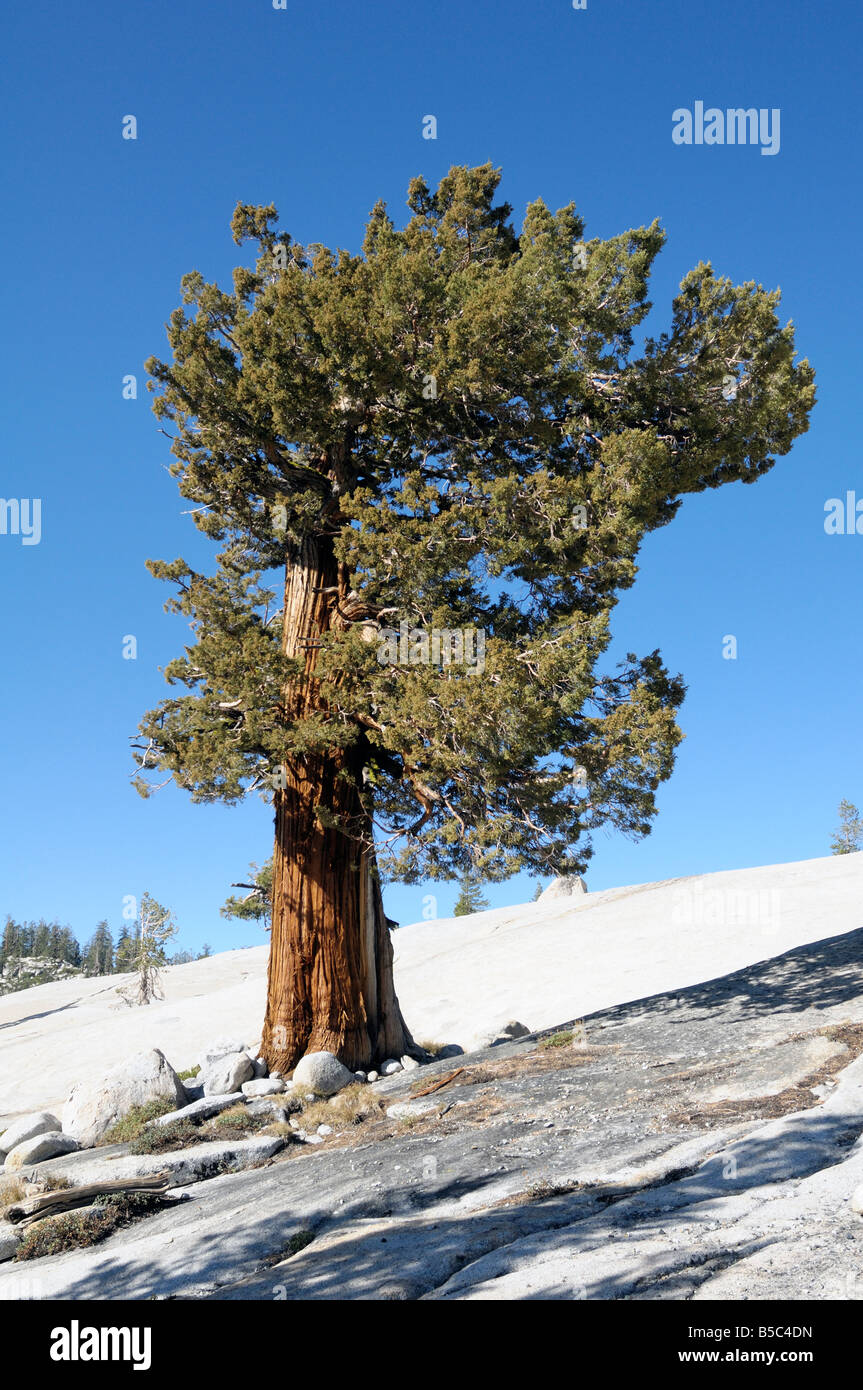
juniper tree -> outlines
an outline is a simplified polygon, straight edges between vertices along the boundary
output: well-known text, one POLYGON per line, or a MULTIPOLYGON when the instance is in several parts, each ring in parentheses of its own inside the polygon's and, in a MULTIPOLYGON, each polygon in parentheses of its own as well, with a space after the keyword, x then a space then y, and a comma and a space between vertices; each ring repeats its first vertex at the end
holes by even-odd
POLYGON ((685 495, 762 476, 805 428, 814 396, 812 369, 794 361, 794 331, 777 320, 778 292, 727 280, 701 262, 683 278, 666 331, 638 343, 636 333, 649 310, 647 281, 665 237, 658 223, 589 241, 573 204, 553 212, 538 198, 517 232, 497 194, 497 170, 454 167, 433 192, 420 177, 411 181, 403 227, 377 202, 358 253, 293 242, 271 206, 238 205, 231 224, 236 244, 254 243, 255 263, 237 269, 228 290, 191 271, 168 326, 170 361, 148 361, 155 412, 172 436, 173 471, 199 530, 221 545, 211 574, 181 559, 149 563, 153 574, 177 586, 168 608, 189 618, 193 640, 165 670, 172 691, 140 724, 138 789, 167 774, 199 801, 236 802, 255 789, 273 797, 275 817, 272 929, 263 1055, 285 1072, 308 1050, 329 1049, 356 1069, 413 1047, 393 990, 391 946, 380 893, 383 874, 409 882, 474 874, 494 882, 524 868, 542 876, 584 871, 597 826, 644 836, 652 823, 657 788, 672 772, 684 682, 666 669, 657 650, 604 664, 616 598, 634 582, 643 537, 673 520, 685 495), (482 669, 434 647, 440 632, 484 637, 482 669))

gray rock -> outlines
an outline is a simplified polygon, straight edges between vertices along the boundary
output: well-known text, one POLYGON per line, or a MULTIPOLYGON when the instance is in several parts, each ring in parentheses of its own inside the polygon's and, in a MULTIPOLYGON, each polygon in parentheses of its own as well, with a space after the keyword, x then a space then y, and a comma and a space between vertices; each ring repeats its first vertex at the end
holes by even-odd
POLYGON ((79 1082, 73 1089, 63 1111, 63 1131, 72 1136, 83 1146, 93 1145, 99 1141, 107 1130, 133 1108, 157 1100, 168 1100, 177 1108, 185 1106, 187 1098, 183 1084, 160 1050, 152 1049, 138 1053, 111 1069, 100 1080, 79 1082))
POLYGON ((24 1142, 41 1134, 61 1130, 61 1122, 52 1112, 38 1112, 21 1118, 8 1127, 0 1136, 0 1161, 13 1149, 24 1142))
POLYGON ((12 1259, 16 1253, 22 1234, 17 1228, 6 1222, 0 1220, 0 1262, 12 1259))
POLYGON ((573 896, 578 897, 586 895, 588 891, 584 880, 579 874, 574 874, 556 878, 540 895, 538 900, 547 902, 556 899, 565 899, 573 896))
POLYGON ((401 1066, 405 1071, 418 1069, 420 1065, 417 1059, 414 1058, 407 1054, 401 1057, 401 1066))
POLYGON ((241 1087, 242 1094, 248 1098, 253 1098, 266 1096, 284 1092, 285 1088, 284 1082, 278 1079, 259 1078, 244 1082, 241 1087))
POLYGON ((321 1096, 330 1096, 355 1081, 354 1075, 330 1052, 323 1051, 307 1054, 298 1063, 293 1074, 294 1085, 303 1085, 321 1096))
POLYGON ((188 1101, 191 1102, 202 1099, 204 1095, 203 1086, 197 1082, 197 1077, 194 1081, 190 1079, 182 1082, 188 1101))
POLYGON ((436 1054, 435 1060, 442 1060, 456 1057, 464 1055, 464 1049, 458 1044, 453 1043, 443 1046, 436 1054))
POLYGON ((256 1057, 251 1058, 253 1064, 254 1074, 254 1079, 262 1079, 267 1078, 269 1073, 267 1064, 264 1058, 256 1057))
POLYGON ((332 1134, 333 1130, 332 1126, 325 1124, 320 1124, 317 1129, 317 1134, 321 1136, 326 1136, 332 1134))
POLYGON ((354 1072, 354 1076, 357 1080, 361 1082, 365 1082, 368 1080, 368 1076, 366 1072, 362 1070, 358 1070, 354 1072))
POLYGON ((228 1037, 222 1037, 216 1039, 205 1048, 199 1059, 201 1070, 211 1063, 227 1056, 247 1051, 245 1044, 237 1039, 228 1037))
POLYGON ((379 1074, 376 1070, 371 1070, 367 1075, 366 1079, 368 1083, 372 1083, 376 1082, 379 1078, 379 1074))
POLYGON ((203 1119, 216 1114, 225 1109, 242 1102, 244 1098, 241 1091, 228 1094, 203 1097, 177 1110, 172 1111, 158 1117, 149 1123, 161 1127, 180 1120, 203 1119))
POLYGON ((397 1073, 403 1070, 402 1062, 394 1059, 388 1059, 382 1064, 380 1069, 383 1076, 389 1076, 397 1073))
POLYGON ((515 1039, 529 1035, 532 1030, 521 1022, 513 1020, 509 1022, 500 1030, 501 1034, 511 1039, 515 1039))
MULTIPOLYGON (((281 1103, 286 1097, 273 1095, 250 1099, 246 1103, 247 1113, 254 1116, 263 1116, 268 1117, 275 1121, 284 1121, 290 1112, 288 1105, 281 1103)), ((299 1106, 295 1107, 299 1110, 299 1106)))
POLYGON ((182 1187, 229 1172, 237 1172, 254 1167, 272 1157, 286 1146, 286 1140, 279 1136, 259 1134, 246 1139, 205 1141, 184 1149, 149 1155, 130 1155, 122 1145, 93 1150, 85 1150, 50 1162, 50 1174, 64 1176, 80 1185, 110 1180, 120 1180, 166 1172, 170 1175, 171 1187, 182 1187))
POLYGON ((211 1061, 203 1067, 199 1075, 205 1097, 229 1094, 240 1090, 243 1084, 253 1079, 253 1064, 245 1051, 238 1051, 211 1061))
POLYGON ((401 1119, 416 1117, 438 1112, 443 1103, 429 1097, 402 1102, 398 1102, 387 1108, 387 1114, 390 1118, 401 1119))
POLYGON ((64 1134, 58 1130, 39 1134, 19 1144, 8 1153, 4 1165, 4 1171, 11 1173, 33 1164, 73 1152, 80 1146, 72 1136, 64 1134))

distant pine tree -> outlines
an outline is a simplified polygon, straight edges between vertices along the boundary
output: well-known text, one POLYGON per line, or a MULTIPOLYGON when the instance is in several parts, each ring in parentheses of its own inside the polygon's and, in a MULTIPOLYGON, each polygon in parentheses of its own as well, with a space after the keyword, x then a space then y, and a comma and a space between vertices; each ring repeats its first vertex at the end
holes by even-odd
POLYGON ((454 916, 467 915, 484 910, 489 906, 488 901, 483 896, 479 886, 471 876, 465 876, 461 881, 460 892, 454 910, 454 916))
POLYGON ((140 904, 136 950, 135 967, 138 973, 137 1002, 142 1005, 149 1004, 153 998, 162 998, 160 969, 167 964, 165 945, 179 930, 172 920, 171 913, 148 894, 143 893, 140 904))
POLYGON ((114 960, 114 970, 118 973, 125 973, 135 969, 136 943, 135 938, 124 924, 121 928, 117 942, 114 960))
POLYGON ((840 827, 835 833, 831 846, 831 852, 835 855, 858 852, 861 848, 861 841, 863 841, 863 818, 860 814, 857 807, 844 798, 839 804, 840 827))
POLYGON ((97 926, 93 936, 87 945, 84 954, 83 961, 85 970, 88 975, 106 975, 112 973, 114 956, 113 939, 106 921, 102 920, 97 926))
POLYGON ((541 882, 538 882, 535 889, 532 899, 532 901, 537 901, 541 897, 543 890, 544 892, 541 882))

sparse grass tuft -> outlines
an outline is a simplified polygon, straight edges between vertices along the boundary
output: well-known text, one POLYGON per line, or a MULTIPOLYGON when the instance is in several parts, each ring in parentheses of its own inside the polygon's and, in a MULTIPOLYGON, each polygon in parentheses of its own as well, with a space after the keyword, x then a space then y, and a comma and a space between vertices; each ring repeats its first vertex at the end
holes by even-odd
POLYGON ((26 1196, 25 1181, 19 1177, 5 1176, 0 1178, 0 1214, 8 1206, 24 1200, 26 1196))
POLYGON ((440 1042, 428 1040, 423 1040, 418 1042, 418 1046, 428 1053, 435 1057, 442 1049, 446 1044, 440 1042))
POLYGON ((178 1078, 182 1081, 195 1078, 200 1073, 200 1064, 178 1073, 178 1078))
POLYGON ((360 1124, 366 1120, 381 1115, 383 1108, 383 1102, 373 1094, 370 1087, 360 1082, 347 1087, 328 1100, 312 1101, 302 1109, 300 1118, 304 1129, 316 1129, 319 1124, 327 1123, 337 1130, 360 1124))
POLYGON ((561 1031, 541 1040, 538 1045, 540 1049, 546 1050, 552 1048, 565 1046, 572 1043, 575 1035, 573 1031, 569 1030, 561 1031))
POLYGON ((157 1099, 133 1108, 107 1131, 100 1142, 100 1146, 117 1143, 135 1141, 150 1121, 175 1109, 175 1104, 167 1099, 157 1099))
POLYGON ((271 1135, 283 1138, 288 1138, 294 1135, 294 1130, 290 1124, 286 1121, 274 1121, 266 1125, 262 1132, 264 1135, 271 1135))
POLYGON ((212 1121, 213 1138, 241 1138, 260 1131, 270 1123, 268 1116, 250 1114, 243 1104, 238 1104, 220 1112, 212 1121))
POLYGON ((140 1132, 130 1145, 130 1153, 137 1155, 155 1154, 183 1148, 206 1140, 209 1136, 197 1125, 188 1120, 181 1120, 162 1126, 151 1126, 140 1132))

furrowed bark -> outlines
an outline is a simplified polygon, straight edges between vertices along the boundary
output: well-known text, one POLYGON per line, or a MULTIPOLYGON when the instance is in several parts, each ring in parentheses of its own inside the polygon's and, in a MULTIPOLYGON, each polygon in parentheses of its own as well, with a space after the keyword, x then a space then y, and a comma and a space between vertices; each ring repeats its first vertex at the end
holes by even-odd
MULTIPOLYGON (((416 1048, 400 1013, 393 986, 392 950, 371 843, 371 827, 359 793, 362 773, 361 758, 353 749, 296 755, 284 766, 285 787, 276 791, 272 922, 267 1005, 261 1051, 271 1069, 289 1072, 304 1053, 323 1050, 334 1052, 350 1069, 368 1068, 390 1056, 398 1057, 416 1048)), ((321 707, 313 676, 316 659, 315 640, 333 625, 336 595, 340 573, 328 543, 307 539, 287 567, 284 618, 284 648, 289 656, 305 655, 306 678, 285 692, 288 718, 300 719, 321 707)))

